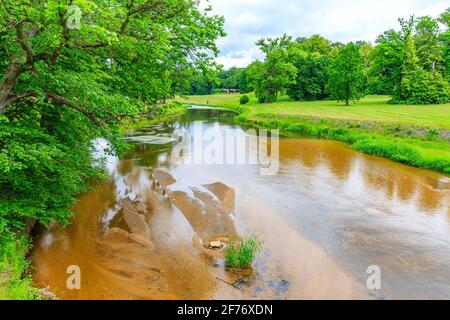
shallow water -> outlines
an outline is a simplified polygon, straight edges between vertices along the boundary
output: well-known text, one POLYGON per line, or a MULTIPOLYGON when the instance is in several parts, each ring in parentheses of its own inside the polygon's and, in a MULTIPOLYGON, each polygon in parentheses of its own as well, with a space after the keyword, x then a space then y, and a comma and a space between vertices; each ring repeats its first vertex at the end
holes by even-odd
POLYGON ((191 133, 195 144, 202 140, 203 146, 193 152, 198 153, 211 146, 211 140, 197 134, 199 128, 217 133, 232 129, 237 136, 247 137, 246 129, 233 123, 231 114, 224 111, 202 109, 192 110, 172 123, 154 125, 127 133, 126 139, 134 143, 135 147, 122 162, 109 155, 107 163, 112 178, 96 190, 80 197, 80 201, 72 208, 74 215, 72 224, 65 228, 54 226, 39 232, 32 255, 34 280, 37 285, 48 288, 64 299, 311 299, 383 299, 450 298, 450 178, 434 172, 413 168, 376 157, 360 154, 337 142, 320 140, 285 138, 280 140, 280 171, 274 176, 262 176, 258 165, 194 165, 185 160, 196 154, 184 154, 181 163, 175 163, 171 153, 179 143, 177 139, 183 129, 191 133), (264 250, 255 263, 252 273, 238 275, 225 271, 221 253, 205 249, 204 245, 221 238, 236 240, 250 230, 258 230, 264 241, 264 250), (381 267, 382 290, 369 290, 366 284, 368 277, 367 268, 374 265, 381 267), (81 271, 81 290, 68 290, 66 283, 69 265, 79 266, 81 271), (161 186, 154 186, 154 180, 158 180, 161 186))

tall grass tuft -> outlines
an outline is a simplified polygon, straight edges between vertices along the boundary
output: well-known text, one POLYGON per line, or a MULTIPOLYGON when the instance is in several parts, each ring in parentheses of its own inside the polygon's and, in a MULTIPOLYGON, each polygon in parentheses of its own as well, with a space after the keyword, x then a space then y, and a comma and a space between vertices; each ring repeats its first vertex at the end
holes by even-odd
POLYGON ((225 254, 225 264, 227 268, 239 270, 245 270, 250 268, 258 253, 262 252, 263 242, 260 237, 257 233, 253 233, 247 236, 246 236, 238 243, 232 244, 226 249, 225 254))

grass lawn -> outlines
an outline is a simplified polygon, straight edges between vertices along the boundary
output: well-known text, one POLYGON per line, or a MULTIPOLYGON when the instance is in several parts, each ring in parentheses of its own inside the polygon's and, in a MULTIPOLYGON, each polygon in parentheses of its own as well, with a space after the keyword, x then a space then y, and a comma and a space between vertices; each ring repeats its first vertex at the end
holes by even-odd
MULTIPOLYGON (((356 103, 352 103, 351 106, 346 107, 343 103, 338 103, 335 101, 320 101, 300 102, 289 100, 289 97, 281 97, 276 103, 270 104, 259 104, 253 94, 248 94, 251 100, 245 107, 249 115, 254 116, 265 114, 270 114, 300 116, 306 116, 324 118, 363 121, 369 121, 395 123, 403 125, 410 125, 418 127, 450 129, 450 104, 440 105, 394 105, 388 104, 389 97, 385 96, 369 96, 356 103)), ((202 96, 177 97, 177 101, 185 103, 208 105, 221 107, 236 108, 240 106, 239 99, 241 95, 237 94, 216 94, 218 95, 202 96)))

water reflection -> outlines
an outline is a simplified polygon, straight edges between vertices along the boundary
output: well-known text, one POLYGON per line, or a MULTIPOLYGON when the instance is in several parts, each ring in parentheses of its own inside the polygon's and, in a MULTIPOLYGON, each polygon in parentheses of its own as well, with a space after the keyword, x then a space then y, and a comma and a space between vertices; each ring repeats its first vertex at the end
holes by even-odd
POLYGON ((450 298, 450 177, 406 166, 376 157, 360 154, 337 142, 305 139, 281 139, 280 144, 280 172, 274 176, 262 176, 257 165, 191 165, 171 162, 171 152, 178 142, 174 133, 184 130, 193 133, 200 122, 205 129, 234 130, 246 137, 246 128, 233 124, 233 113, 213 110, 192 110, 172 123, 154 125, 127 133, 127 138, 136 144, 123 161, 108 157, 107 164, 112 180, 94 193, 83 196, 73 210, 76 216, 72 225, 66 229, 55 228, 43 233, 34 251, 35 280, 42 285, 50 284, 65 297, 81 298, 63 288, 64 265, 76 261, 90 271, 89 288, 81 297, 106 297, 135 298, 328 298, 335 299, 358 298, 450 298), (255 274, 241 291, 236 292, 213 275, 222 267, 203 265, 195 238, 202 243, 217 235, 236 237, 247 229, 261 230, 265 241, 264 254, 257 260, 255 274), (143 249, 118 241, 108 242, 100 236, 120 225, 117 218, 123 215, 123 201, 140 201, 145 203, 145 214, 152 234, 151 239, 160 252, 156 257, 143 249), (370 292, 366 287, 367 266, 379 265, 383 273, 383 290, 370 292), (148 285, 147 278, 154 279, 154 275, 141 265, 143 261, 157 270, 169 270, 165 289, 158 291, 158 285, 148 285), (171 204, 151 192, 153 181, 157 177, 170 192, 171 204), (177 268, 190 275, 194 274, 197 280, 185 278, 177 268), (106 268, 115 270, 114 277, 104 272, 106 268), (149 295, 142 283, 155 290, 149 295), (60 278, 50 275, 62 271, 60 278), (170 175, 154 172, 157 168, 170 175), (124 272, 132 275, 132 279, 123 276, 124 272), (156 267, 153 261, 162 261, 156 267))

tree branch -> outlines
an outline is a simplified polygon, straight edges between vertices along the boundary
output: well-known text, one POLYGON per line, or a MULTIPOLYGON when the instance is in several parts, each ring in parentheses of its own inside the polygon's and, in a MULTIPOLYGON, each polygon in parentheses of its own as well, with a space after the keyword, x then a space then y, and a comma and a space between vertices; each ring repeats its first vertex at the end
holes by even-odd
POLYGON ((88 118, 95 124, 100 127, 103 126, 103 122, 94 114, 93 113, 88 111, 84 108, 73 102, 62 96, 55 94, 51 93, 47 93, 46 96, 49 99, 66 106, 76 110, 84 115, 88 118))
POLYGON ((120 121, 126 118, 133 118, 141 116, 150 116, 156 114, 157 110, 153 109, 143 112, 135 114, 123 114, 111 115, 107 117, 103 118, 97 117, 94 113, 90 112, 84 108, 62 96, 55 94, 51 93, 47 93, 46 96, 50 99, 71 108, 76 110, 84 115, 92 121, 96 125, 99 127, 104 127, 108 121, 116 120, 120 121))

